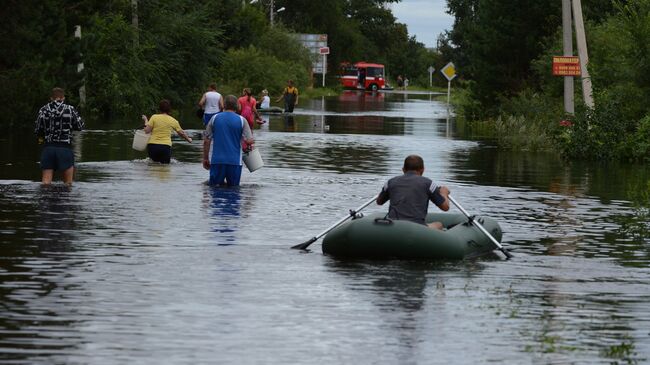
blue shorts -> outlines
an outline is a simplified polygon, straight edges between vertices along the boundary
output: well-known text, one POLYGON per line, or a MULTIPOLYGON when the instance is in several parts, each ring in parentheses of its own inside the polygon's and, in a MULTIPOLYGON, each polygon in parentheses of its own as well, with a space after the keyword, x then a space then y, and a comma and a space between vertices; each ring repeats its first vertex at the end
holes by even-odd
POLYGON ((220 185, 235 186, 239 186, 242 168, 241 165, 213 164, 212 164, 210 166, 210 174, 209 185, 220 185))
POLYGON ((203 116, 203 120, 204 126, 208 126, 207 125, 212 117, 218 113, 204 113, 203 116))
POLYGON ((47 170, 64 171, 74 166, 74 153, 72 149, 69 145, 64 146, 62 145, 45 145, 42 151, 40 164, 42 170, 47 170))
POLYGON ((167 145, 159 144, 148 144, 147 149, 148 155, 151 160, 164 164, 169 164, 171 159, 171 146, 167 145))

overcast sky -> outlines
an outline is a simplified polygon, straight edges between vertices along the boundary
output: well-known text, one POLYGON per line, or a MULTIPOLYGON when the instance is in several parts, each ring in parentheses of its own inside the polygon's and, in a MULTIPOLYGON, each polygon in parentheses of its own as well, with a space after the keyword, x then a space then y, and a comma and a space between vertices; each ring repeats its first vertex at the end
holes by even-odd
POLYGON ((395 15, 399 22, 404 23, 408 26, 408 31, 410 35, 415 35, 417 40, 429 47, 435 47, 438 35, 444 31, 452 28, 454 18, 446 13, 446 0, 402 0, 398 3, 392 5, 393 14, 395 15))

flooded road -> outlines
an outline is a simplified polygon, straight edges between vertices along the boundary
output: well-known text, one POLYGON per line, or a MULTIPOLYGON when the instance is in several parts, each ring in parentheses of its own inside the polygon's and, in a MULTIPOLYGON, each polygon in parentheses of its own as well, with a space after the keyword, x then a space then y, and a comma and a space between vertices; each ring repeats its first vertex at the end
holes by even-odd
MULTIPOLYGON (((426 95, 381 95, 346 93, 337 97, 312 100, 297 108, 294 116, 268 115, 269 123, 253 131, 266 166, 252 174, 244 171, 240 189, 216 189, 205 186, 208 173, 200 166, 201 144, 175 140, 171 166, 149 164, 144 153, 131 150, 132 127, 111 123, 91 126, 77 141, 77 176, 73 187, 40 187, 39 152, 31 134, 0 136, 0 363, 59 364, 69 363, 244 364, 398 364, 642 364, 650 359, 650 242, 623 229, 634 212, 629 191, 649 180, 648 167, 568 164, 550 155, 498 151, 487 141, 467 141, 459 135, 444 103, 426 95), (314 236, 378 192, 387 179, 399 173, 406 154, 423 155, 427 176, 447 186, 468 211, 494 217, 504 229, 504 244, 516 257, 508 262, 494 256, 473 261, 451 262, 340 260, 322 254, 319 240, 306 253, 288 248, 314 236)), ((188 119, 180 123, 193 134, 200 133, 200 120, 188 119)), ((371 205, 368 214, 386 209, 371 205)))

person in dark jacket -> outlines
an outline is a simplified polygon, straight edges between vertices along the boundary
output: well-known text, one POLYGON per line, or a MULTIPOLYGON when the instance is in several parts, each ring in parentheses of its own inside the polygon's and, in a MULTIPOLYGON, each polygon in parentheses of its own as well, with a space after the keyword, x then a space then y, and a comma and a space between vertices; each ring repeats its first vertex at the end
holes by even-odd
POLYGON ((40 109, 36 121, 35 132, 38 138, 39 142, 43 144, 40 163, 42 172, 42 184, 47 185, 51 184, 55 171, 62 171, 62 181, 67 185, 71 185, 73 181, 74 169, 74 153, 72 147, 73 131, 80 131, 84 128, 84 123, 77 111, 74 107, 65 103, 65 91, 61 88, 55 87, 52 91, 50 101, 40 109))
POLYGON ((425 220, 427 215, 429 200, 444 211, 449 211, 449 189, 445 186, 439 186, 429 179, 422 176, 424 171, 424 163, 422 158, 417 155, 410 155, 405 159, 402 171, 404 174, 390 179, 383 187, 376 200, 377 204, 381 205, 390 200, 388 218, 399 220, 407 220, 418 224, 427 225, 431 228, 442 229, 443 227, 440 222, 435 222, 427 224, 425 220))

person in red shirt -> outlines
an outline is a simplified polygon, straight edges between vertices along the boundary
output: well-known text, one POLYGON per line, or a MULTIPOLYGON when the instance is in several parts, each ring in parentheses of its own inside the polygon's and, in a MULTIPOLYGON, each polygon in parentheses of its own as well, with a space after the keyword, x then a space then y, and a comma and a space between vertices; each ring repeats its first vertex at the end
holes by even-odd
POLYGON ((251 130, 253 130, 254 120, 262 120, 257 110, 256 104, 256 99, 252 96, 252 92, 250 88, 243 88, 242 96, 238 99, 239 113, 240 115, 245 118, 248 123, 251 130))

